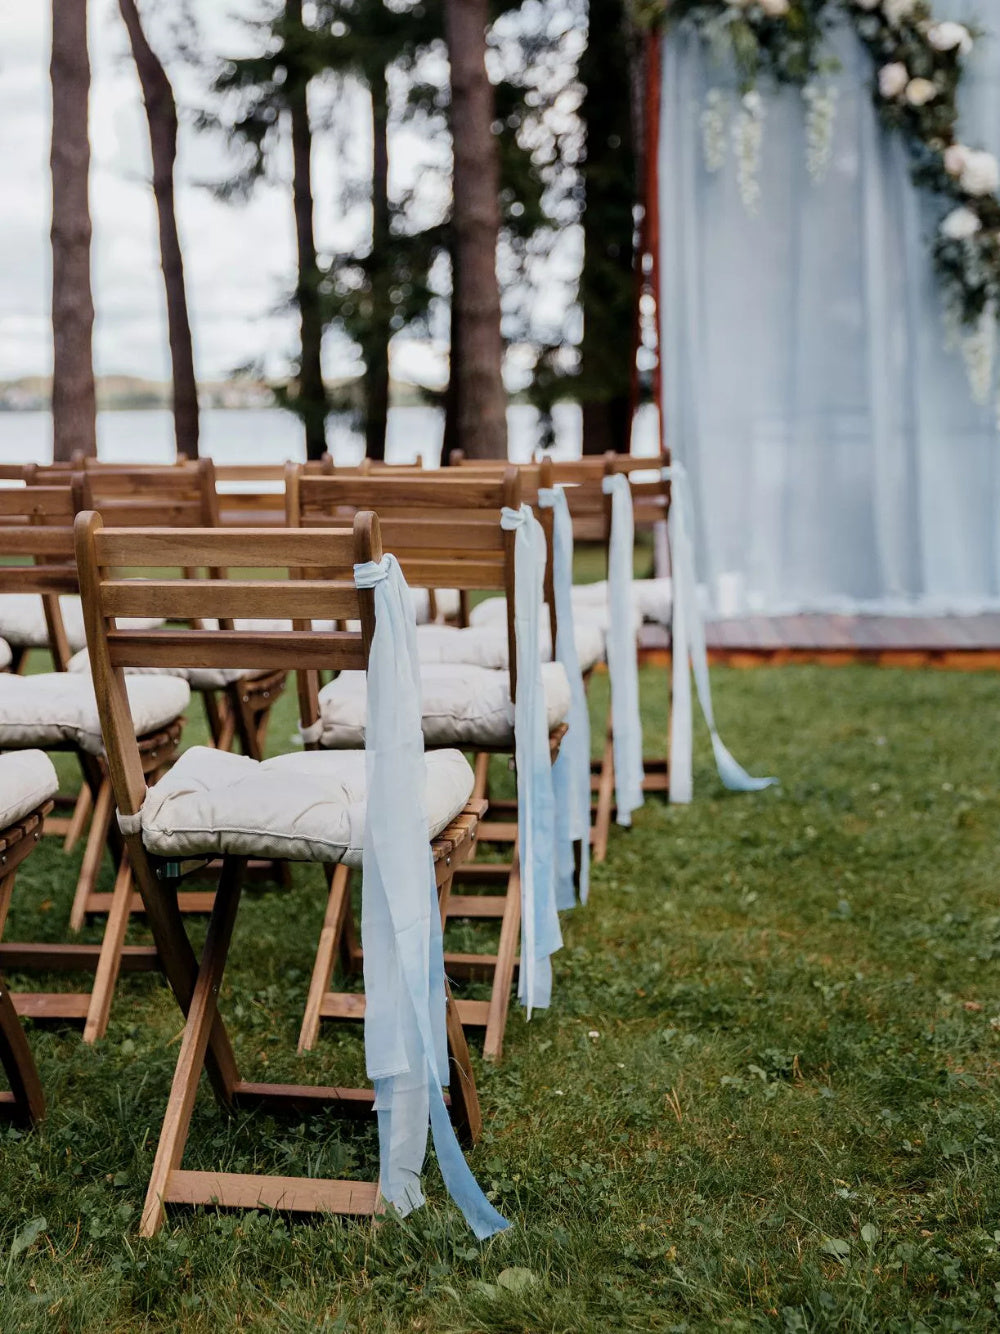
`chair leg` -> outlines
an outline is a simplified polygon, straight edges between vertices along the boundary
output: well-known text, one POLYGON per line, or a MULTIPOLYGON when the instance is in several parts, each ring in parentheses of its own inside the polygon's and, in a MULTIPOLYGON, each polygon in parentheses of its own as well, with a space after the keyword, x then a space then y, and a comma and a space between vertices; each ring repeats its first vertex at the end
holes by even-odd
POLYGON ((113 816, 113 798, 110 780, 103 778, 94 802, 94 809, 80 873, 70 914, 70 928, 77 933, 84 925, 90 897, 94 891, 113 816))
POLYGON ((64 838, 64 850, 67 854, 72 852, 83 833, 87 820, 91 813, 93 805, 93 795, 88 784, 83 783, 80 788, 71 818, 64 838))
POLYGON ((111 909, 107 919, 83 1033, 84 1042, 90 1044, 104 1036, 108 1025, 115 986, 117 981, 131 908, 133 878, 126 850, 120 862, 113 892, 111 909))
POLYGON ((44 1094, 32 1055, 5 982, 0 975, 0 1063, 6 1074, 10 1087, 9 1094, 0 1093, 0 1112, 20 1124, 32 1125, 42 1119, 45 1113, 44 1094))
POLYGON ((349 900, 350 871, 344 864, 338 864, 332 868, 327 906, 313 970, 298 1045, 299 1053, 312 1049, 318 1036, 324 999, 329 991, 339 943, 343 932, 345 913, 349 900))
POLYGON ((598 771, 597 796, 592 837, 592 850, 593 860, 598 863, 602 862, 606 859, 613 803, 615 773, 614 769, 613 722, 609 705, 606 728, 604 749, 598 771))
POLYGON ((498 1062, 501 1057, 517 956, 521 918, 520 849, 515 847, 500 934, 487 1019, 483 1053, 485 1059, 498 1062))
POLYGON ((180 1167, 200 1077, 205 1061, 213 1026, 221 1021, 218 1014, 218 997, 240 896, 244 859, 227 857, 224 862, 200 965, 188 1008, 184 1033, 144 1207, 140 1229, 142 1235, 149 1237, 156 1233, 164 1219, 164 1206, 171 1174, 180 1167))

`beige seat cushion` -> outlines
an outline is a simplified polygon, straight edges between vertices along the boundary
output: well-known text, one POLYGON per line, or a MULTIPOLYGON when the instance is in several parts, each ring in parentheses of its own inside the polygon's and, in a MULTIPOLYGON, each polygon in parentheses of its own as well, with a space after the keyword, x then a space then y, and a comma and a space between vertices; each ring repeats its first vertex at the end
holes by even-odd
MULTIPOLYGON (((632 593, 636 633, 642 621, 656 621, 669 625, 672 605, 670 578, 633 580, 632 593)), ((575 623, 587 623, 598 627, 606 633, 609 621, 607 581, 572 586, 572 597, 575 623)), ((469 618, 471 626, 494 625, 506 617, 506 600, 502 597, 492 597, 483 601, 471 610, 469 618)))
MULTIPOLYGON (((435 594, 435 604, 438 618, 452 619, 458 616, 460 609, 460 597, 457 589, 436 589, 435 594)), ((410 589, 417 624, 431 623, 432 619, 430 612, 430 599, 428 590, 419 587, 410 589)))
POLYGON ((24 750, 0 755, 0 834, 54 795, 58 789, 58 778, 50 759, 41 750, 24 750))
MULTIPOLYGON (((228 854, 361 865, 367 805, 366 767, 364 751, 319 751, 282 755, 260 763, 245 756, 194 746, 147 793, 142 810, 142 836, 147 849, 160 856, 171 857, 228 854)), ((427 782, 425 797, 430 839, 440 833, 463 809, 473 790, 474 774, 466 758, 456 750, 429 752, 425 757, 427 782)))
MULTIPOLYGON (((441 662, 468 663, 498 670, 507 669, 509 656, 506 622, 464 628, 436 625, 421 625, 417 627, 417 642, 420 659, 424 663, 441 662)), ((581 670, 587 672, 603 659, 605 651, 605 634, 595 621, 583 617, 573 619, 577 653, 581 670)), ((546 616, 542 625, 541 648, 543 658, 551 660, 550 627, 546 616)))
MULTIPOLYGON (((41 598, 35 594, 0 594, 0 635, 17 648, 45 648, 49 646, 49 637, 41 598)), ((84 647, 86 642, 81 600, 77 595, 65 595, 59 600, 63 621, 70 649, 75 652, 84 647)), ((119 626, 135 629, 153 628, 163 623, 159 620, 146 618, 120 618, 119 626)))
MULTIPOLYGON (((510 697, 508 672, 461 664, 437 663, 422 665, 423 731, 427 746, 456 746, 468 749, 513 746, 514 707, 510 697)), ((356 748, 364 744, 367 686, 365 674, 358 671, 344 672, 319 692, 322 726, 321 745, 334 749, 356 748)), ((570 705, 570 686, 562 665, 549 663, 542 667, 549 730, 565 721, 570 705)))
MULTIPOLYGON (((21 677, 10 673, 0 675, 0 750, 75 745, 89 753, 99 755, 104 751, 93 683, 83 674, 58 672, 21 677)), ((189 703, 190 691, 186 682, 175 677, 157 676, 129 676, 126 683, 132 715, 138 736, 153 732, 179 718, 189 703)))
POLYGON ((0 671, 5 671, 11 664, 13 655, 10 646, 6 640, 0 639, 0 671))

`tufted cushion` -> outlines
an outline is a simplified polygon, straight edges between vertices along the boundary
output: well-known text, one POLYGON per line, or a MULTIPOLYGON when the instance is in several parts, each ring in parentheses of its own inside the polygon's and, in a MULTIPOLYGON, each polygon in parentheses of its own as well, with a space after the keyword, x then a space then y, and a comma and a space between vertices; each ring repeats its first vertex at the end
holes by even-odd
MULTIPOLYGON (((0 634, 12 645, 23 648, 47 648, 50 642, 41 598, 35 594, 5 594, 0 597, 0 634)), ((59 600, 69 647, 75 652, 85 646, 86 641, 81 600, 77 595, 65 595, 59 600)), ((135 629, 150 628, 162 624, 161 620, 145 618, 121 618, 118 625, 135 629)))
MULTIPOLYGON (((94 688, 88 676, 78 673, 56 673, 23 676, 0 673, 0 750, 55 746, 73 744, 94 755, 102 754, 103 746, 94 688)), ((144 735, 172 722, 180 716, 189 703, 190 691, 186 682, 174 677, 130 676, 126 682, 132 715, 138 735, 144 735)))
POLYGON ((27 750, 0 755, 0 833, 34 810, 58 791, 58 779, 50 759, 41 750, 27 750))
MULTIPOLYGON (((508 665, 508 642, 505 622, 465 628, 436 625, 421 625, 417 627, 417 642, 420 659, 422 663, 444 662, 473 664, 497 670, 505 670, 508 665)), ((574 632, 581 671, 587 672, 603 659, 605 648, 605 634, 595 621, 582 617, 574 620, 574 632)), ((549 622, 546 615, 543 624, 541 644, 543 658, 551 659, 549 622)))
MULTIPOLYGON (((147 794, 142 810, 142 832, 145 845, 154 854, 173 857, 226 854, 361 864, 367 800, 365 752, 361 751, 318 751, 284 755, 260 762, 232 753, 194 746, 147 794)), ((457 750, 429 752, 425 757, 427 779, 425 796, 430 837, 436 836, 461 812, 472 793, 475 776, 468 762, 457 750)))
MULTIPOLYGON (((508 673, 471 665, 437 663, 421 666, 424 741, 430 746, 458 746, 471 748, 508 747, 513 745, 514 706, 510 699, 508 673)), ((337 749, 363 746, 366 715, 366 678, 363 672, 351 671, 342 673, 319 693, 322 725, 321 745, 337 749)), ((569 685, 562 664, 544 664, 542 674, 550 730, 566 720, 570 704, 569 685)))
POLYGON ((0 671, 6 670, 11 664, 13 655, 9 644, 4 640, 0 638, 0 671))

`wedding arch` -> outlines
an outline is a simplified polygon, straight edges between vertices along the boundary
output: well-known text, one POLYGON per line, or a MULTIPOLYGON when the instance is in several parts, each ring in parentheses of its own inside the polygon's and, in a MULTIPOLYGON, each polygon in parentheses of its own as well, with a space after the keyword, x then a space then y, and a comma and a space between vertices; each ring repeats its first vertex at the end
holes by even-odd
POLYGON ((741 582, 750 608, 965 610, 1000 606, 1000 474, 992 393, 1000 291, 1000 67, 997 45, 975 26, 971 0, 647 0, 644 14, 664 27, 660 167, 664 411, 667 439, 690 462, 700 523, 701 565, 711 590, 741 582), (991 114, 968 116, 985 95, 991 114))

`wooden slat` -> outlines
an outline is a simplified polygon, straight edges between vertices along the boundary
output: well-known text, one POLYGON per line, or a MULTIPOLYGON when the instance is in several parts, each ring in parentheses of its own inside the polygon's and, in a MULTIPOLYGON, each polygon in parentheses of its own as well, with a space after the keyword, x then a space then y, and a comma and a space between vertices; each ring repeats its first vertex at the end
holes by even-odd
MULTIPOLYGON (((318 668, 363 670, 367 663, 361 635, 347 632, 268 632, 171 630, 127 631, 116 630, 107 634, 111 666, 125 668, 134 666, 206 668, 318 668)), ((279 610, 262 607, 259 615, 268 618, 279 616, 279 610)))
POLYGON ((56 486, 41 485, 22 488, 6 488, 0 491, 0 515, 43 516, 50 519, 59 518, 71 521, 75 513, 73 492, 68 485, 56 486))
POLYGON ((320 1015, 324 1018, 358 1020, 364 1018, 366 1010, 366 1003, 364 994, 346 993, 327 993, 322 1000, 320 1008, 320 1015))
POLYGON ((455 1001, 455 1004, 461 1024, 465 1027, 487 1027, 490 1015, 490 1001, 485 1001, 464 999, 455 1001))
POLYGON ((60 1019, 85 1020, 88 1013, 91 1000, 91 993, 10 993, 18 1016, 39 1019, 60 1019))
POLYGON ((78 577, 75 567, 65 566, 12 566, 0 565, 0 592, 7 593, 72 594, 78 592, 78 577))
POLYGON ((428 517, 417 519, 397 517, 391 510, 379 516, 383 545, 386 550, 393 550, 398 547, 413 550, 428 548, 441 554, 451 551, 464 555, 472 551, 504 553, 504 535, 498 511, 493 522, 484 522, 482 514, 474 521, 461 516, 451 519, 428 517))
POLYGON ((377 1183, 319 1180, 310 1178, 272 1177, 244 1174, 174 1170, 169 1177, 164 1202, 193 1205, 214 1203, 228 1208, 262 1208, 293 1212, 327 1212, 351 1215, 370 1215, 378 1211, 379 1193, 377 1183))
MULTIPOLYGON (((2 941, 0 945, 0 967, 12 972, 20 970, 31 971, 88 972, 95 969, 101 953, 101 945, 2 941)), ((159 970, 159 958, 154 946, 124 946, 121 958, 121 970, 128 972, 146 972, 159 970)), ((110 900, 110 894, 103 896, 110 900)))
POLYGON ((358 475, 300 476, 299 483, 302 508, 306 511, 319 507, 346 506, 388 511, 398 506, 441 507, 456 510, 467 509, 476 510, 495 505, 498 510, 504 502, 503 480, 473 478, 439 472, 394 477, 390 472, 381 471, 371 476, 358 475))
POLYGON ((352 619, 360 616, 358 591, 353 581, 271 580, 126 580, 104 580, 101 585, 102 608, 106 615, 132 617, 160 617, 168 619, 223 618, 260 618, 262 606, 280 604, 282 618, 352 619))
POLYGON ((252 568, 326 567, 351 568, 354 562, 354 538, 350 525, 316 530, 283 529, 262 531, 254 528, 149 530, 99 529, 95 534, 95 546, 98 563, 102 566, 131 566, 152 568, 205 567, 222 566, 252 568))
POLYGON ((16 526, 0 523, 0 552, 4 555, 49 556, 55 555, 67 557, 73 554, 73 534, 71 526, 61 526, 23 523, 16 526))

